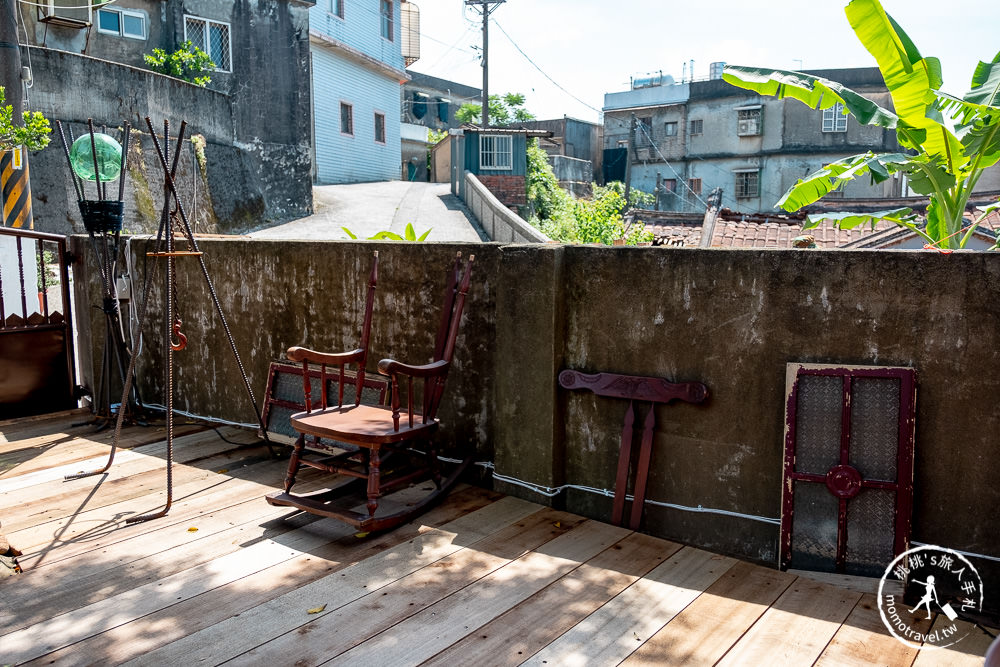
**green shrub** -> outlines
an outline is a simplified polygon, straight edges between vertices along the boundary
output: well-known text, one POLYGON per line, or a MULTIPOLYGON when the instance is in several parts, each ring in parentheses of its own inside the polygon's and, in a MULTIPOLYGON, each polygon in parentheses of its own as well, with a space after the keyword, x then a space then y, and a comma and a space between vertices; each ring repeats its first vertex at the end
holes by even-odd
POLYGON ((156 72, 184 80, 204 88, 212 80, 207 74, 215 69, 216 65, 208 54, 188 40, 182 43, 178 49, 172 53, 168 54, 163 49, 155 48, 152 53, 144 55, 144 59, 150 69, 156 72))

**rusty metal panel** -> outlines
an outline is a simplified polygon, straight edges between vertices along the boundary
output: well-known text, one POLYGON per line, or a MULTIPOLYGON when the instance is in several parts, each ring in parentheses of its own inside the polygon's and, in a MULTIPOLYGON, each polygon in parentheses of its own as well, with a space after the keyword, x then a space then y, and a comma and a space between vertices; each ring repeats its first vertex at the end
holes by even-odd
POLYGON ((880 575, 888 562, 908 548, 912 507, 914 417, 915 413, 915 371, 905 368, 788 364, 785 443, 783 473, 780 566, 872 576, 880 575))
POLYGON ((66 237, 27 230, 0 228, 0 418, 35 415, 75 407, 75 375, 72 339, 67 242, 66 237))

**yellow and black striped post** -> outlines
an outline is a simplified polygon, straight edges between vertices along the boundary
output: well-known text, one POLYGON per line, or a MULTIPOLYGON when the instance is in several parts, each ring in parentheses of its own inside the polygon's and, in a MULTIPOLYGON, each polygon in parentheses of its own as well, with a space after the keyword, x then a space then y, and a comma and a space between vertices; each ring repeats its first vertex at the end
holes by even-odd
POLYGON ((0 152, 0 203, 2 203, 2 226, 17 228, 33 229, 33 222, 27 151, 22 148, 0 152))

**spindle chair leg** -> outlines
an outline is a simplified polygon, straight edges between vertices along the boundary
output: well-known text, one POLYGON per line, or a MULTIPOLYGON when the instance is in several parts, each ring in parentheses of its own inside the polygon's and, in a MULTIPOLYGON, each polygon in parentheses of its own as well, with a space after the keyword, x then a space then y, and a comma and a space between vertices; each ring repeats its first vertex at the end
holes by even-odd
POLYGON ((301 455, 305 445, 305 434, 300 434, 295 443, 290 458, 286 478, 284 482, 284 489, 287 494, 294 484, 300 464, 301 455))
POLYGON ((380 494, 380 457, 379 446, 371 447, 370 455, 367 494, 367 507, 370 516, 374 517, 376 511, 378 506, 378 498, 380 494))

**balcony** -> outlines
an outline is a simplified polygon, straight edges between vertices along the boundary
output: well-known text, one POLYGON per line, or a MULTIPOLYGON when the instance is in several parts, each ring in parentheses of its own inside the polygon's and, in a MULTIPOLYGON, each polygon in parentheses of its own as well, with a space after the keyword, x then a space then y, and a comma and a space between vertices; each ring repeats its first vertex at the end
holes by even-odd
MULTIPOLYGON (((392 533, 365 538, 334 522, 268 506, 262 496, 280 485, 286 463, 269 459, 252 431, 187 426, 176 442, 175 505, 166 518, 126 527, 125 518, 162 506, 164 477, 163 431, 132 426, 123 434, 127 447, 107 476, 64 482, 61 478, 106 457, 110 435, 72 427, 78 413, 0 424, 0 497, 4 535, 24 553, 25 573, 2 580, 6 614, 0 642, 6 662, 66 660, 152 664, 278 661, 398 664, 567 663, 756 664, 777 658, 781 664, 868 662, 883 664, 979 664, 991 638, 969 620, 960 621, 967 638, 947 649, 918 651, 890 638, 874 607, 870 579, 777 570, 787 363, 912 366, 918 375, 912 540, 968 552, 986 584, 987 607, 1000 546, 992 517, 1000 492, 991 477, 998 417, 990 405, 1000 376, 993 322, 1000 255, 902 251, 714 250, 480 244, 332 243, 204 239, 200 243, 255 391, 263 390, 269 362, 293 344, 347 350, 356 340, 368 256, 379 248, 381 263, 371 355, 421 359, 432 349, 441 276, 456 250, 477 254, 474 282, 442 411, 445 444, 472 443, 485 467, 438 508, 392 533), (659 405, 642 533, 608 525, 612 499, 596 491, 613 489, 625 404, 561 389, 556 378, 564 368, 704 382, 711 392, 707 403, 659 405), (535 491, 561 488, 552 499, 535 491)), ((241 422, 253 420, 196 265, 178 260, 178 302, 190 344, 177 358, 176 401, 192 413, 241 422)), ((147 330, 138 376, 148 401, 159 395, 160 336, 147 330)), ((85 379, 102 357, 89 341, 99 312, 78 305, 85 379)), ((93 301, 98 288, 87 266, 77 265, 77 302, 93 301)), ((140 285, 148 238, 130 243, 134 285, 140 285)), ((637 425, 649 406, 637 403, 637 425)))

